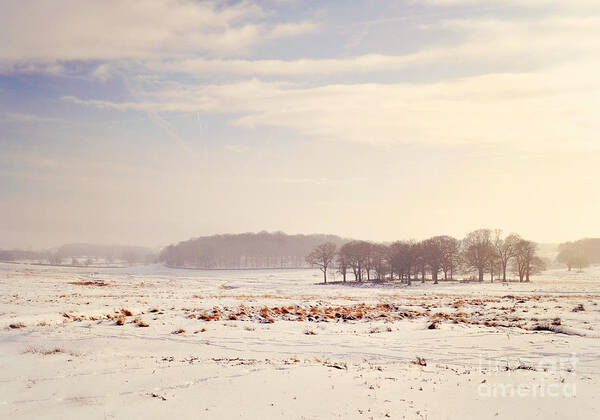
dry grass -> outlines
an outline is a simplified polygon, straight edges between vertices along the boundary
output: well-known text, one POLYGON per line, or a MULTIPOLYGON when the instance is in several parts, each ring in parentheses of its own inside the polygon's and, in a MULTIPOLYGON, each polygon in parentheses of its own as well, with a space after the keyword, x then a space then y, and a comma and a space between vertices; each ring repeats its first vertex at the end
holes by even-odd
POLYGON ((25 328, 27 326, 23 323, 21 322, 17 322, 15 323, 11 323, 8 328, 15 329, 25 328))
POLYGON ((60 353, 64 353, 63 349, 58 347, 45 349, 44 348, 36 347, 29 347, 23 352, 24 354, 29 353, 33 354, 46 355, 51 355, 60 353))
POLYGON ((432 329, 439 329, 440 320, 434 320, 429 324, 427 328, 431 330, 432 329))
POLYGON ((116 325, 121 326, 125 324, 124 318, 120 317, 116 319, 116 325))
POLYGON ((102 281, 78 281, 76 282, 70 282, 69 284, 75 285, 88 286, 96 286, 101 287, 108 286, 108 283, 106 283, 102 281))
POLYGON ((23 354, 34 354, 47 356, 50 355, 63 354, 67 354, 71 356, 81 356, 81 353, 72 351, 67 351, 62 348, 58 347, 54 347, 46 348, 34 346, 30 346, 25 351, 24 349, 23 354))
POLYGON ((148 324, 144 322, 138 317, 136 317, 133 322, 139 327, 149 327, 149 324, 148 324))
POLYGON ((172 332, 172 334, 181 334, 185 333, 185 329, 181 328, 179 328, 179 329, 172 332))
POLYGON ((124 316, 131 316, 133 315, 131 311, 127 309, 123 308, 122 307, 121 312, 124 316))

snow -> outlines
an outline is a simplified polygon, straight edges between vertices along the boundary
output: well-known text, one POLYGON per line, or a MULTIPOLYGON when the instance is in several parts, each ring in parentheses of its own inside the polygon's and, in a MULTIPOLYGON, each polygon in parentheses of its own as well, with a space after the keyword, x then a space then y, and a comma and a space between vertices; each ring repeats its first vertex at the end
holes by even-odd
POLYGON ((600 267, 592 267, 581 273, 553 270, 534 278, 532 283, 414 283, 409 287, 396 284, 320 284, 322 274, 316 270, 236 270, 200 271, 171 269, 157 265, 122 268, 54 267, 0 263, 0 418, 280 418, 390 418, 459 419, 506 418, 598 418, 600 382, 600 267), (206 321, 199 317, 216 313, 222 319, 206 321), (426 367, 414 363, 418 356, 426 360, 426 367), (434 319, 440 320, 435 329, 428 329, 434 319), (230 315, 243 313, 237 320, 229 320, 230 315), (139 328, 134 319, 150 326, 139 328), (279 308, 294 308, 285 314, 279 308), (123 316, 122 308, 133 315, 123 316))

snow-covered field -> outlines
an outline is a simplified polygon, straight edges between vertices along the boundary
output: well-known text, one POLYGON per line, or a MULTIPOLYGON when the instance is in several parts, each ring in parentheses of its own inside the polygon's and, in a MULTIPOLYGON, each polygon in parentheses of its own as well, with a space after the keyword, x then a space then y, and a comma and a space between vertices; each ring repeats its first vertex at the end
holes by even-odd
POLYGON ((158 266, 110 269, 63 268, 0 263, 0 418, 9 418, 259 418, 351 418, 498 419, 541 418, 595 419, 600 417, 600 268, 594 267, 581 274, 562 270, 546 272, 529 283, 453 283, 400 285, 315 284, 321 281, 320 272, 309 270, 207 271, 176 270, 158 266))

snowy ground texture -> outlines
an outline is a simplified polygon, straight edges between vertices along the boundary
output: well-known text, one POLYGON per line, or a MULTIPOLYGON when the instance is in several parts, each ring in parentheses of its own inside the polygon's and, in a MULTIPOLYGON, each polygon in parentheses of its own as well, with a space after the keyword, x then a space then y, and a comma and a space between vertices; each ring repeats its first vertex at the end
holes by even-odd
POLYGON ((215 418, 296 418, 519 419, 600 419, 600 267, 591 267, 583 273, 550 270, 527 284, 456 283, 397 285, 320 284, 320 272, 309 270, 210 271, 173 270, 158 266, 109 269, 62 268, 0 263, 0 418, 215 418))

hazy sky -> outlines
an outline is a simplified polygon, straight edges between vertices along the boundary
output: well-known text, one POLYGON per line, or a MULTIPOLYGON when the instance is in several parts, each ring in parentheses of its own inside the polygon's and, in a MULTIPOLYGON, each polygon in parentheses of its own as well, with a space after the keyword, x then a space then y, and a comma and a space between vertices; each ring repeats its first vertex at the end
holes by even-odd
POLYGON ((600 235, 600 4, 597 0, 472 0, 203 2, 191 0, 0 0, 0 247, 46 247, 74 241, 160 246, 190 237, 217 233, 274 230, 292 233, 328 233, 373 240, 420 238, 443 233, 459 236, 479 227, 502 228, 542 242, 600 235))

